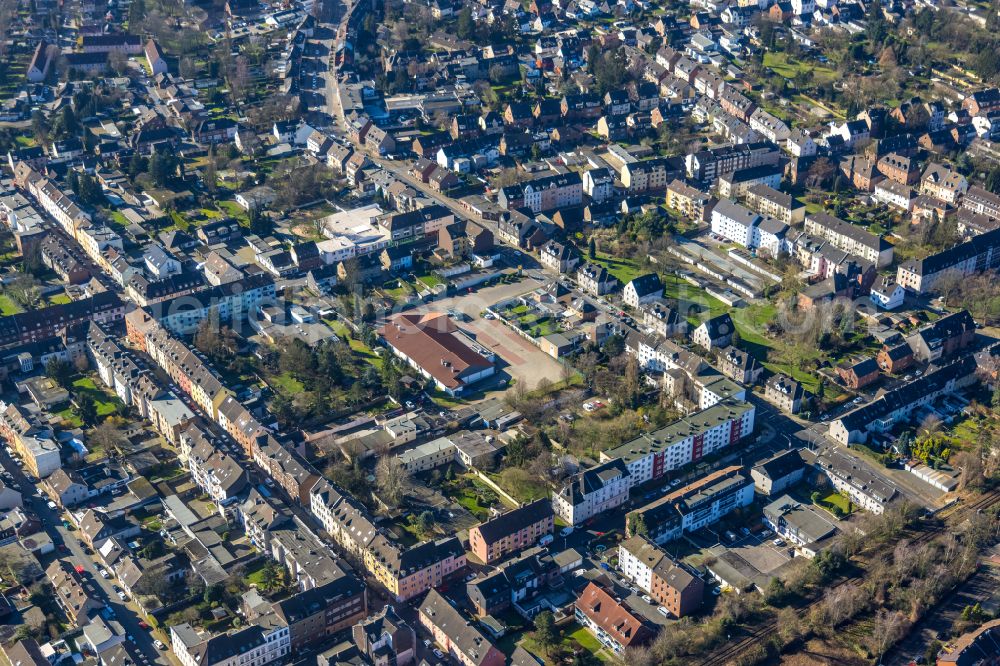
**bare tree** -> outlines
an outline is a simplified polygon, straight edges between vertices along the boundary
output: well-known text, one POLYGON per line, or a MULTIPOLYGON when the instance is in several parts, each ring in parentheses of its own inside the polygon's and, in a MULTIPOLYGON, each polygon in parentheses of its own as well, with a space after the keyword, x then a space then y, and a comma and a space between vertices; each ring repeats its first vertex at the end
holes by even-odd
POLYGON ((869 653, 876 658, 879 664, 886 650, 902 637, 906 630, 908 624, 902 612, 888 609, 879 609, 876 614, 871 629, 871 633, 867 638, 869 653))
POLYGON ((380 459, 376 467, 376 478, 380 499, 389 506, 394 508, 399 507, 412 485, 412 480, 410 474, 396 457, 387 456, 380 459))
POLYGON ((131 448, 128 441, 123 432, 113 418, 107 418, 92 430, 89 437, 91 441, 105 451, 116 450, 122 453, 126 453, 131 448))

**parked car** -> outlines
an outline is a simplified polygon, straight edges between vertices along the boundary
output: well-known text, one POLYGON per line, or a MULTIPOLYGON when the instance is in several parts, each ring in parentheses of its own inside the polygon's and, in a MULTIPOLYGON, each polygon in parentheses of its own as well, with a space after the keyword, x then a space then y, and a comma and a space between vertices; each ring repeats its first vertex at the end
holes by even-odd
POLYGON ((166 650, 166 645, 161 641, 157 639, 158 640, 154 640, 154 644, 157 649, 162 650, 166 650))
POLYGON ((647 603, 652 603, 652 600, 650 596, 645 594, 640 597, 647 603))
POLYGON ((669 612, 665 607, 661 606, 660 605, 657 609, 658 613, 665 617, 669 617, 669 612))
POLYGON ((439 659, 444 659, 444 653, 435 647, 432 651, 435 656, 439 659))
POLYGON ((110 574, 109 573, 106 569, 102 568, 98 568, 98 572, 101 577, 105 579, 109 579, 110 578, 110 574))
POLYGON ((54 501, 50 500, 46 502, 46 506, 51 510, 56 511, 54 510, 58 510, 58 505, 56 505, 54 501))

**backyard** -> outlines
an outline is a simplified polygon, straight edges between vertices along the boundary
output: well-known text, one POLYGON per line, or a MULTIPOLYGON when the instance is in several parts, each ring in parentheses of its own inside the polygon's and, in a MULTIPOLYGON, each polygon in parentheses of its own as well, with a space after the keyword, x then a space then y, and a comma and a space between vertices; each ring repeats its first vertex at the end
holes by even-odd
POLYGON ((834 491, 825 496, 816 498, 815 501, 816 505, 826 510, 838 518, 846 517, 852 513, 855 509, 853 503, 844 495, 838 492, 834 491))
POLYGON ((562 330, 555 318, 537 312, 526 305, 520 304, 505 312, 505 316, 523 331, 527 332, 533 337, 543 337, 562 330))
POLYGON ((22 310, 7 294, 0 294, 0 316, 7 316, 20 313, 22 310))
POLYGON ((98 417, 107 416, 116 412, 122 404, 118 398, 102 388, 97 386, 93 379, 89 377, 82 377, 75 380, 72 384, 70 391, 78 398, 85 396, 90 397, 96 405, 98 417))
POLYGON ((480 520, 487 520, 490 516, 490 507, 501 505, 500 500, 496 493, 470 474, 462 474, 441 483, 441 490, 444 495, 457 503, 467 510, 475 517, 480 520))
POLYGON ((592 264, 602 266, 615 277, 624 285, 647 271, 642 270, 635 261, 627 259, 620 259, 598 252, 594 259, 588 259, 592 264))

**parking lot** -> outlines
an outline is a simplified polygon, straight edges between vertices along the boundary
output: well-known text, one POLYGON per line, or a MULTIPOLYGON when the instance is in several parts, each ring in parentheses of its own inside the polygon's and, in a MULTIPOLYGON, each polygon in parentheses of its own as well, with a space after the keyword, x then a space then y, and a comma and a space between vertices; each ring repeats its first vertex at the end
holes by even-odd
POLYGON ((513 378, 522 383, 529 389, 534 389, 542 378, 555 382, 560 381, 562 366, 557 360, 544 353, 536 346, 526 339, 516 334, 499 321, 477 318, 462 325, 477 341, 496 353, 508 365, 503 370, 513 378))
POLYGON ((688 540, 700 549, 700 553, 692 558, 699 560, 726 555, 726 559, 740 563, 740 568, 766 576, 774 574, 793 559, 792 544, 786 543, 782 547, 774 544, 775 535, 769 530, 748 534, 736 533, 736 541, 731 541, 722 533, 716 534, 712 529, 704 529, 687 536, 688 540))

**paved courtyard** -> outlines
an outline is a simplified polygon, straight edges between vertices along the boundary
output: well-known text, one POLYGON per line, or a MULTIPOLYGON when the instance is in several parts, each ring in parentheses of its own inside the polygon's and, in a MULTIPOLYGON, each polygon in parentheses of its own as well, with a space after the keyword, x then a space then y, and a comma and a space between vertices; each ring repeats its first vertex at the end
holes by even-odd
POLYGON ((546 378, 553 382, 558 382, 562 377, 562 365, 555 359, 544 353, 531 342, 515 333, 499 321, 478 318, 460 325, 480 343, 492 350, 508 365, 503 370, 513 378, 522 383, 529 389, 534 389, 542 378, 546 378))

